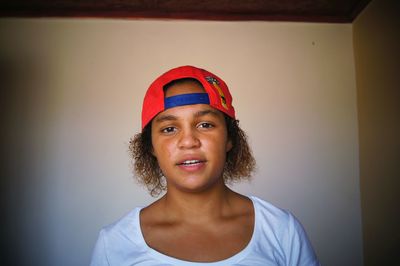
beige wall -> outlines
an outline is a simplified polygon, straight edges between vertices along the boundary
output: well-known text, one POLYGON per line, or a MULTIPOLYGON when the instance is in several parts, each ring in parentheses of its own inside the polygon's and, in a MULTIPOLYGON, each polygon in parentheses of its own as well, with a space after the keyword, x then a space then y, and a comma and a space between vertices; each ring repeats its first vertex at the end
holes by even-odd
POLYGON ((249 136, 258 164, 258 171, 252 182, 234 186, 241 192, 259 196, 283 208, 290 209, 303 223, 323 265, 362 265, 361 221, 359 187, 356 88, 351 24, 319 24, 250 22, 146 21, 74 19, 1 19, 0 24, 1 51, 0 56, 3 82, 4 136, 6 151, 6 166, 2 189, 7 218, 2 229, 7 237, 1 240, 3 248, 8 248, 8 258, 15 258, 11 250, 22 255, 18 257, 22 265, 87 265, 99 228, 117 219, 134 206, 146 204, 153 200, 131 178, 127 144, 130 137, 140 129, 140 111, 142 98, 149 83, 159 74, 174 66, 191 64, 206 68, 224 78, 231 88, 238 117, 249 136))
POLYGON ((396 1, 373 1, 362 13, 354 23, 354 42, 355 50, 359 122, 360 160, 360 176, 362 208, 365 265, 400 265, 400 256, 398 250, 400 238, 398 227, 400 223, 399 204, 400 173, 399 169, 400 157, 400 69, 400 33, 400 3, 396 1))

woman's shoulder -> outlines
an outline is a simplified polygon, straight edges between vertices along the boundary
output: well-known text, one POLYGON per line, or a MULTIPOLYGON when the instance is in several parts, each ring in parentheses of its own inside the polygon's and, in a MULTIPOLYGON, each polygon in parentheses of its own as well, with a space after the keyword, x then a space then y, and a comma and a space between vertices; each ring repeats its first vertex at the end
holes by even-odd
POLYGON ((287 219, 290 214, 290 212, 275 205, 271 203, 256 196, 252 196, 248 197, 253 201, 254 206, 257 211, 264 215, 270 216, 274 217, 278 219, 287 219))
POLYGON ((133 262, 129 265, 135 264, 134 261, 146 253, 146 247, 141 236, 139 221, 139 216, 141 208, 135 208, 115 222, 102 228, 99 234, 92 257, 92 261, 91 265, 121 265, 127 261, 133 262))
POLYGON ((260 243, 267 243, 277 251, 276 254, 280 254, 281 258, 289 265, 319 265, 311 244, 303 227, 296 217, 290 212, 284 209, 278 207, 266 201, 256 197, 251 196, 256 212, 256 226, 258 231, 256 235, 260 243))
POLYGON ((250 196, 250 198, 253 202, 256 215, 256 222, 260 224, 263 228, 268 227, 272 230, 276 232, 282 231, 286 231, 290 227, 297 227, 299 223, 295 216, 289 211, 276 206, 268 201, 261 199, 255 196, 250 196))
POLYGON ((103 231, 110 232, 123 230, 122 231, 128 230, 132 230, 136 222, 139 217, 140 209, 141 211, 142 207, 135 207, 135 208, 131 210, 120 218, 114 222, 104 227, 103 226, 103 231))
POLYGON ((136 207, 123 216, 119 219, 113 223, 106 226, 102 228, 100 234, 104 239, 109 246, 119 246, 128 244, 131 245, 141 244, 140 238, 141 234, 140 228, 139 217, 142 207, 136 207))

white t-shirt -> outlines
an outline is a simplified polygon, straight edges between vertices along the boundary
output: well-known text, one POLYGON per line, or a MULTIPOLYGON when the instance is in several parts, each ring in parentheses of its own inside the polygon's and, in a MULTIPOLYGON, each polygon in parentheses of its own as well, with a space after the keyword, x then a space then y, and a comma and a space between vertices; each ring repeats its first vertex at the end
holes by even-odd
POLYGON ((136 208, 129 213, 117 222, 106 227, 101 230, 92 257, 91 266, 126 266, 130 265, 149 266, 224 266, 232 265, 239 266, 296 265, 305 265, 310 266, 319 264, 312 247, 302 226, 292 214, 256 197, 250 197, 253 203, 255 211, 255 223, 252 237, 249 243, 243 250, 229 258, 221 261, 208 263, 189 262, 177 259, 163 254, 153 249, 146 244, 141 231, 139 215, 142 208, 136 208))

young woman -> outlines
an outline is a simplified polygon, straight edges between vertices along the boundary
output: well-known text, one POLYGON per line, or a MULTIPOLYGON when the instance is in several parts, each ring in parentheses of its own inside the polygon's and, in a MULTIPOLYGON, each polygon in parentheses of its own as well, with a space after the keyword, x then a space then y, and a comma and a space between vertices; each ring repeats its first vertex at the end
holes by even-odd
POLYGON ((136 175, 141 182, 146 185, 152 195, 156 196, 165 191, 164 195, 149 206, 142 208, 136 208, 117 222, 101 230, 90 265, 194 265, 247 265, 251 266, 264 265, 319 265, 310 243, 300 223, 288 212, 280 209, 254 196, 246 197, 231 190, 226 184, 235 181, 250 177, 255 166, 255 162, 243 131, 239 127, 232 104, 232 97, 224 81, 208 71, 190 66, 183 66, 168 71, 155 80, 149 88, 144 99, 142 114, 142 131, 131 140, 130 148, 135 164, 136 175))

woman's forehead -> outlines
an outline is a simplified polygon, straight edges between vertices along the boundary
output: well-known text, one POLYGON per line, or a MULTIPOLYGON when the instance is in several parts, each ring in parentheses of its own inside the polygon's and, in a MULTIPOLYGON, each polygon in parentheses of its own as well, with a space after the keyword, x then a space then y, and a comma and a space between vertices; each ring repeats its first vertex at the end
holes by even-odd
POLYGON ((167 109, 159 113, 154 119, 154 121, 158 121, 159 122, 163 120, 166 120, 165 117, 177 119, 180 119, 200 117, 207 115, 211 115, 217 117, 223 118, 223 113, 207 104, 193 104, 191 105, 187 105, 174 107, 169 109, 167 109))
POLYGON ((171 97, 177 95, 186 94, 197 93, 201 93, 205 92, 204 88, 199 84, 197 82, 191 81, 186 81, 184 82, 178 83, 171 86, 165 91, 165 97, 171 97))

